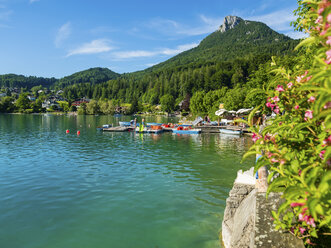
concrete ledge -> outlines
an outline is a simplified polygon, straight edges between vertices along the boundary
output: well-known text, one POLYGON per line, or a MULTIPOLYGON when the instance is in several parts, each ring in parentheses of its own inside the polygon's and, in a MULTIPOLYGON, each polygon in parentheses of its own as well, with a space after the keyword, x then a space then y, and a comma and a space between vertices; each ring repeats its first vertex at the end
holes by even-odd
POLYGON ((271 218, 271 211, 277 209, 281 202, 281 195, 271 193, 267 200, 264 193, 258 193, 253 183, 252 185, 252 170, 243 173, 240 171, 231 191, 226 201, 226 206, 222 226, 222 240, 225 248, 304 248, 303 242, 289 233, 282 232, 281 230, 276 231, 271 218), (248 182, 246 184, 237 182, 248 182))

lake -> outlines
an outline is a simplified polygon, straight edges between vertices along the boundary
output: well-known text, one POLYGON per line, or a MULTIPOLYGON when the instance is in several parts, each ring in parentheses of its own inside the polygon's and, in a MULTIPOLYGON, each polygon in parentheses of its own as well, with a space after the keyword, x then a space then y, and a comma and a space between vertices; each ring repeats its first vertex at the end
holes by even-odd
MULTIPOLYGON (((254 164, 253 158, 240 165, 242 156, 252 143, 250 137, 225 136, 218 134, 206 134, 186 136, 169 133, 158 134, 112 133, 98 132, 95 127, 109 123, 118 124, 118 120, 129 121, 132 117, 95 116, 11 115, 1 114, 0 122, 0 248, 35 248, 40 247, 55 248, 102 248, 106 247, 123 248, 204 248, 219 247, 219 233, 226 199, 239 169, 247 169, 254 164), (81 135, 75 134, 79 130, 81 135), (68 128, 70 133, 66 134, 68 128)), ((147 117, 145 121, 162 122, 174 122, 179 120, 162 117, 147 117)))

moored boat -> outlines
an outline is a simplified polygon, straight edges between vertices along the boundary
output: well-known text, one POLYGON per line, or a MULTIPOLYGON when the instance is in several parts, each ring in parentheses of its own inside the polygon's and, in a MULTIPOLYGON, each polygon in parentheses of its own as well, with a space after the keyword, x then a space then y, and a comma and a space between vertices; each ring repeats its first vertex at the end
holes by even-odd
POLYGON ((95 128, 99 131, 101 131, 105 128, 109 128, 112 127, 112 124, 105 124, 103 125, 101 126, 103 127, 99 127, 95 128))
POLYGON ((238 129, 225 129, 221 128, 223 129, 219 129, 220 133, 225 134, 237 135, 241 135, 242 134, 242 130, 238 129))
POLYGON ((178 134, 197 134, 201 133, 201 129, 193 129, 189 128, 177 127, 178 128, 173 128, 172 131, 173 133, 178 134))
POLYGON ((119 124, 121 127, 126 127, 131 126, 131 122, 128 122, 120 121, 119 124))
POLYGON ((146 123, 147 126, 161 126, 164 124, 162 123, 146 123))

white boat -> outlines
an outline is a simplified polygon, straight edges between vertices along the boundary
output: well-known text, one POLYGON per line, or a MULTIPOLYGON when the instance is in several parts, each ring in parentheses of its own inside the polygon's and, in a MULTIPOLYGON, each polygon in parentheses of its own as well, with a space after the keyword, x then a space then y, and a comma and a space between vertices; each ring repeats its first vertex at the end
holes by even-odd
POLYGON ((219 129, 220 133, 225 134, 240 135, 242 134, 242 130, 236 129, 238 130, 230 129, 219 129))

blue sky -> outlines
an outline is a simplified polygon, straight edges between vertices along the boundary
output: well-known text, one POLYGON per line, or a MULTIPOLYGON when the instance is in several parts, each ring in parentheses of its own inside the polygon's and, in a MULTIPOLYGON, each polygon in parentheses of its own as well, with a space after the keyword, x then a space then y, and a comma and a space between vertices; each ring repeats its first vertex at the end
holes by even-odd
POLYGON ((27 75, 59 78, 92 67, 106 67, 118 73, 130 72, 144 69, 158 63, 162 62, 183 51, 198 45, 201 40, 209 34, 215 31, 223 22, 224 17, 228 15, 236 15, 248 20, 262 21, 278 32, 283 33, 293 38, 301 38, 302 34, 293 31, 290 22, 295 19, 292 11, 297 7, 296 0, 269 0, 261 1, 237 0, 233 1, 223 0, 169 0, 165 1, 149 0, 57 0, 0 0, 0 74, 13 73, 27 75))

